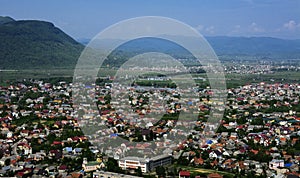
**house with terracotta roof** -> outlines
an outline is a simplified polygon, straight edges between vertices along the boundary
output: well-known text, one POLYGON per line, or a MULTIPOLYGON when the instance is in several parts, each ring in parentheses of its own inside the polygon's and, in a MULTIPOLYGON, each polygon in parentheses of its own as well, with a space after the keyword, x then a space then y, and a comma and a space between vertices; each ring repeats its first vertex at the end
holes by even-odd
POLYGON ((204 158, 203 160, 200 156, 200 158, 194 157, 194 164, 197 165, 203 165, 204 163, 204 158))
POLYGON ((190 178, 190 171, 183 171, 185 170, 179 172, 179 178, 190 178))
POLYGON ((58 167, 59 174, 60 173, 66 172, 67 169, 67 165, 62 165, 58 167))
POLYGON ((212 173, 208 175, 207 174, 207 178, 223 178, 223 176, 217 173, 212 173))

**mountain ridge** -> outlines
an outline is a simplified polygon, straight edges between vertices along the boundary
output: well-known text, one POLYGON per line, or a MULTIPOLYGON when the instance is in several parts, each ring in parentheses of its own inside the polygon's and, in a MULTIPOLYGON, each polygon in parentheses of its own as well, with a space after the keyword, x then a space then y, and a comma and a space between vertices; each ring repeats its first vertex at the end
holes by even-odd
MULTIPOLYGON (((220 36, 206 36, 205 38, 211 46, 215 51, 218 56, 223 58, 223 59, 240 57, 243 56, 252 57, 256 59, 267 59, 265 58, 274 59, 279 59, 284 58, 282 59, 295 58, 300 58, 300 39, 291 40, 271 37, 242 37, 220 36)), ((86 46, 89 43, 90 39, 81 39, 79 42, 86 46)), ((139 44, 135 46, 132 46, 132 48, 142 48, 143 43, 139 42, 139 44)), ((107 40, 103 42, 109 42, 109 38, 107 40)), ((111 41, 113 42, 117 39, 113 39, 111 41)), ((146 48, 149 46, 143 46, 146 48)))
POLYGON ((11 20, 4 23, 0 23, 0 60, 1 64, 0 69, 20 69, 43 68, 55 68, 59 67, 74 68, 78 58, 84 46, 79 43, 54 25, 53 23, 36 20, 11 20))
POLYGON ((298 39, 293 40, 287 39, 283 39, 271 37, 231 37, 217 36, 215 37, 208 37, 206 38, 211 45, 215 50, 218 55, 234 55, 239 54, 237 55, 260 56, 264 56, 272 58, 300 58, 300 40, 298 39))
POLYGON ((14 19, 8 16, 0 16, 0 25, 5 23, 15 21, 14 19))

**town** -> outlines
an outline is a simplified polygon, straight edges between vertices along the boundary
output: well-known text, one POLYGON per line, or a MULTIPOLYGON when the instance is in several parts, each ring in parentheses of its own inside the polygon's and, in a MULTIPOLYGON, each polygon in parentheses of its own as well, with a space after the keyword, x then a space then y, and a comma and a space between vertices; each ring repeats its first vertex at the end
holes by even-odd
POLYGON ((136 1, 101 1, 97 0, 83 1, 71 1, 1 0, 0 6, 0 177, 23 178, 240 178, 300 178, 300 10, 300 0, 287 1, 267 0, 201 1, 197 0, 181 1, 168 0, 136 1))
POLYGON ((299 105, 300 91, 300 83, 267 83, 261 82, 228 89, 227 103, 218 103, 225 106, 224 115, 214 136, 209 138, 203 137, 203 133, 213 102, 210 98, 212 91, 209 87, 190 90, 197 93, 199 97, 192 100, 180 100, 181 91, 174 88, 159 88, 136 86, 125 88, 116 83, 112 84, 108 78, 91 86, 85 86, 87 93, 91 88, 95 88, 96 93, 95 97, 89 93, 82 96, 86 102, 79 105, 73 103, 72 93, 75 84, 63 81, 48 83, 41 80, 25 80, 14 82, 0 88, 1 143, 0 156, 0 176, 33 177, 117 177, 130 175, 130 177, 230 177, 252 177, 299 176, 300 150, 300 109, 299 105), (192 129, 184 133, 185 123, 178 119, 179 113, 190 108, 197 112, 197 119, 192 129), (112 86, 119 94, 129 89, 130 93, 128 101, 113 100, 111 96, 112 86), (156 121, 154 117, 147 117, 147 113, 162 114, 162 119, 156 121), (84 125, 88 119, 94 126, 85 129, 84 125), (95 102, 98 107, 93 108, 88 104, 89 100, 95 102), (115 141, 119 138, 126 141, 121 144, 115 141), (128 104, 133 114, 127 111, 128 104))

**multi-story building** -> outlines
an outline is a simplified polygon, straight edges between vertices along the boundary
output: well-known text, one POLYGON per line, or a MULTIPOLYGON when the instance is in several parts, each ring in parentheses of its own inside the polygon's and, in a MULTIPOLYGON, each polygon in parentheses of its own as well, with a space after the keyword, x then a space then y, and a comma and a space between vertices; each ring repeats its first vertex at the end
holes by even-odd
POLYGON ((148 172, 148 162, 150 161, 143 158, 135 157, 125 157, 121 159, 117 162, 119 163, 119 167, 124 170, 131 169, 138 169, 140 167, 142 172, 148 172))
POLYGON ((152 158, 148 158, 130 157, 126 157, 122 158, 118 161, 119 165, 120 168, 124 170, 131 169, 137 169, 140 167, 142 172, 144 173, 154 170, 156 167, 161 166, 167 165, 172 163, 172 157, 169 155, 160 155, 152 158))

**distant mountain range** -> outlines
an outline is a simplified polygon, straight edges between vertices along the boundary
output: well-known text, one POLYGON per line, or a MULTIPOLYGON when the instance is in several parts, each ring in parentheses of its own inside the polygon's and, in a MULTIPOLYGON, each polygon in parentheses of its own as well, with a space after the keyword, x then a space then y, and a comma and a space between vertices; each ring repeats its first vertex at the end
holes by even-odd
POLYGON ((42 21, 32 20, 24 20, 16 21, 9 17, 0 17, 0 69, 20 69, 45 68, 49 69, 62 67, 63 68, 74 68, 78 58, 84 48, 84 46, 73 39, 51 23, 42 21))
POLYGON ((225 57, 225 56, 230 57, 239 56, 247 56, 268 59, 285 59, 300 58, 300 40, 289 40, 267 37, 227 37, 222 36, 218 37, 206 37, 207 40, 213 48, 217 54, 217 55, 225 57))
MULTIPOLYGON (((76 64, 77 60, 89 39, 83 39, 76 41, 51 23, 43 21, 31 20, 15 20, 9 17, 0 17, 0 69, 30 69, 35 68, 40 69, 45 68, 49 69, 54 68, 74 68, 76 64)), ((233 60, 245 57, 248 59, 289 59, 300 58, 300 40, 288 40, 265 37, 226 37, 221 36, 217 37, 205 37, 221 60, 233 59, 233 60)), ((148 39, 141 39, 130 43, 126 46, 120 47, 119 51, 112 54, 114 59, 119 59, 124 56, 130 56, 146 49, 154 51, 158 49, 172 53, 179 57, 184 57, 189 54, 177 47, 162 40, 152 41, 148 39), (125 55, 126 51, 133 53, 131 55, 125 55)), ((113 63, 116 61, 107 61, 108 63, 113 63)))

